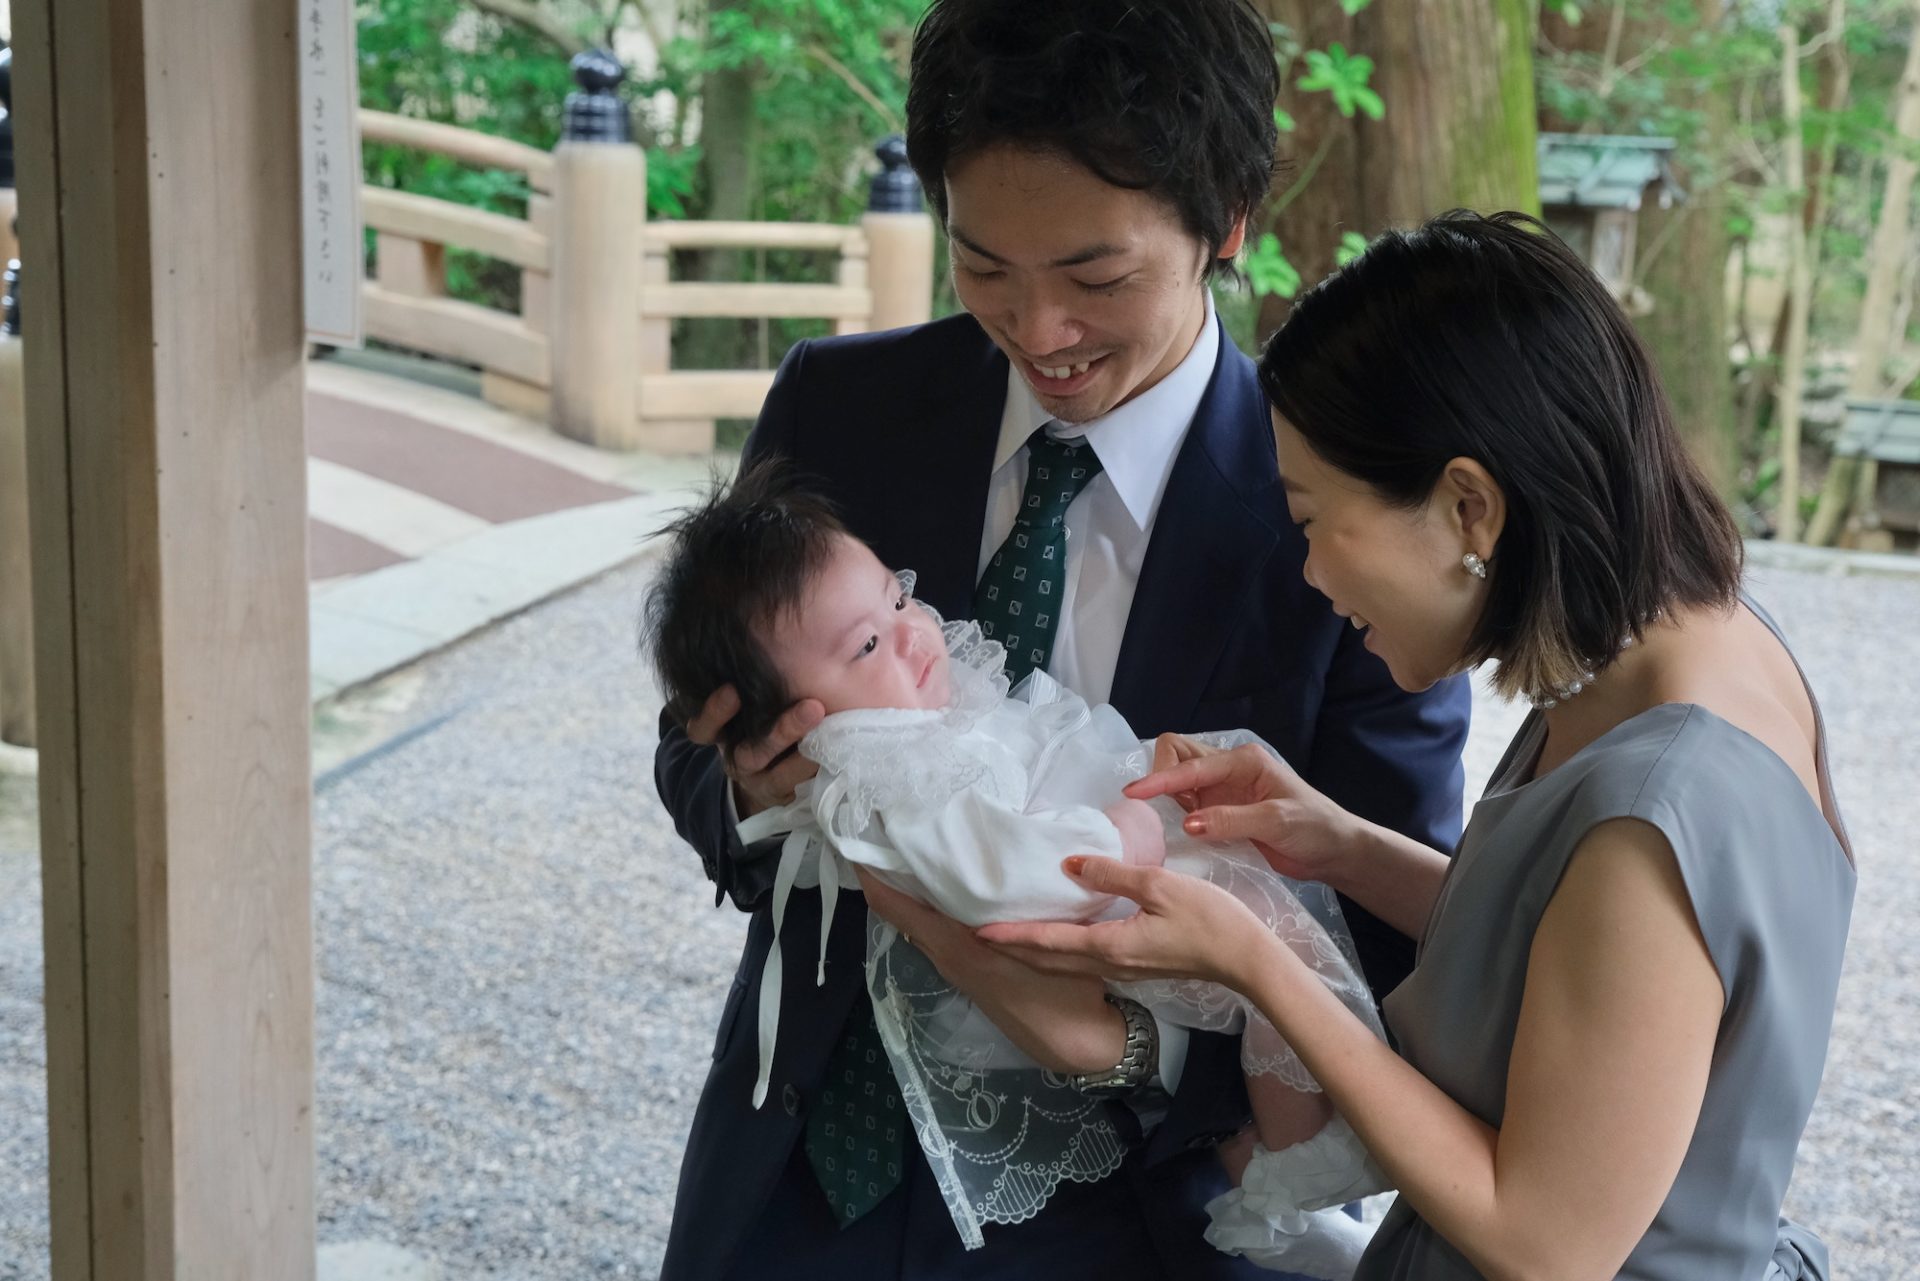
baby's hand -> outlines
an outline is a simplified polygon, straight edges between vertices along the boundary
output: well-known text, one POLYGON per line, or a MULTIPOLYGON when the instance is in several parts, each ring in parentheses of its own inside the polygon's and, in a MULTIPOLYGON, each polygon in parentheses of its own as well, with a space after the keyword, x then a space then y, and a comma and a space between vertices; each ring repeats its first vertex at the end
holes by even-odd
POLYGON ((1125 862, 1130 865, 1158 867, 1164 863, 1166 853, 1164 831, 1160 815, 1145 801, 1123 798, 1103 811, 1119 832, 1125 862))

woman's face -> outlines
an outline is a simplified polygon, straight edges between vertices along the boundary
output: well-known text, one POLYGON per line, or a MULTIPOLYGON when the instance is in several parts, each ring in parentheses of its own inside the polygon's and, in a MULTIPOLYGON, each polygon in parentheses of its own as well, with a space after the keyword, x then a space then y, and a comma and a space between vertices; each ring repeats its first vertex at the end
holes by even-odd
POLYGON ((1462 669, 1468 641, 1485 605, 1487 583, 1465 571, 1462 558, 1470 550, 1491 561, 1501 503, 1483 469, 1463 459, 1451 464, 1427 503, 1412 509, 1389 505, 1363 482, 1332 467, 1313 452, 1299 432, 1276 414, 1274 418, 1280 471, 1291 516, 1307 538, 1306 581, 1330 600, 1336 612, 1366 632, 1364 646, 1385 661, 1396 684, 1408 691, 1422 690, 1462 669))

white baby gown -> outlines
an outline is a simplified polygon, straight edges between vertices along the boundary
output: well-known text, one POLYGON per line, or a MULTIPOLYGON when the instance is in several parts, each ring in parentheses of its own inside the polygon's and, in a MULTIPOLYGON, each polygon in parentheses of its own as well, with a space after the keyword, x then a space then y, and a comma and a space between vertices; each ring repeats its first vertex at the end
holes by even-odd
MULTIPOLYGON (((1122 857, 1120 835, 1103 811, 1151 765, 1152 754, 1110 705, 1093 706, 1038 671, 1010 698, 1002 648, 971 623, 947 623, 951 700, 943 710, 871 709, 830 714, 803 739, 800 750, 820 767, 790 803, 741 822, 740 837, 750 843, 785 833, 773 894, 774 940, 763 977, 759 1009, 760 1067, 752 1104, 763 1104, 771 1071, 783 977, 780 929, 791 890, 818 885, 823 897, 818 982, 824 982, 825 948, 840 886, 852 882, 851 863, 970 926, 999 921, 1113 919, 1136 911, 1134 904, 1078 886, 1059 867, 1068 853, 1122 857)), ((867 981, 881 1034, 916 1133, 966 1247, 979 1247, 986 1223, 1018 1223, 1038 1212, 1062 1180, 1094 1181, 1116 1169, 1126 1149, 1105 1108, 1022 1053, 889 924, 870 915, 867 981)), ((1384 1178, 1345 1123, 1337 1118, 1311 1139, 1275 1155, 1258 1146, 1242 1186, 1211 1203, 1210 1242, 1264 1264, 1328 1276, 1349 1275, 1363 1238, 1310 1212, 1386 1188, 1384 1178), (1327 1245, 1327 1231, 1346 1234, 1346 1246, 1327 1245)), ((1152 802, 1164 821, 1168 868, 1219 883, 1251 907, 1379 1035, 1381 1026, 1332 890, 1276 874, 1250 846, 1205 846, 1184 834, 1179 807, 1164 798, 1152 802)), ((1244 998, 1216 983, 1184 980, 1108 984, 1168 1022, 1207 1031, 1243 1032, 1242 1066, 1310 1092, 1319 1088, 1278 1033, 1244 998)), ((1219 747, 1260 740, 1244 731, 1197 736, 1219 747)))

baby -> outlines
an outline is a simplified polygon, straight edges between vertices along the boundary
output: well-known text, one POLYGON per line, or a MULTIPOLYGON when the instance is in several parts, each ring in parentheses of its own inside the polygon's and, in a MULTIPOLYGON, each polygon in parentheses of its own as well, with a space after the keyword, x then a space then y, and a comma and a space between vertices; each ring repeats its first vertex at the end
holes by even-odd
MULTIPOLYGON (((1111 706, 1092 707, 1038 671, 1009 693, 1002 648, 969 623, 946 623, 912 598, 911 575, 892 572, 781 465, 760 464, 670 527, 672 547, 647 606, 647 634, 671 716, 685 723, 723 683, 735 686, 742 708, 722 733, 724 748, 759 739, 798 698, 818 699, 828 713, 799 746, 820 768, 789 804, 746 818, 739 833, 747 843, 784 835, 774 894, 775 939, 763 978, 759 1024, 762 1065, 752 1104, 763 1104, 772 1063, 784 966, 779 931, 789 893, 818 885, 823 901, 818 981, 824 981, 825 945, 840 889, 854 864, 970 926, 1016 919, 1098 919, 1130 914, 1133 904, 1090 892, 1059 870, 1063 855, 1084 852, 1201 875, 1242 898, 1377 1032, 1375 1012, 1332 892, 1279 876, 1251 849, 1226 853, 1185 836, 1176 807, 1121 797, 1121 786, 1144 773, 1152 755, 1111 706)), ((1106 1110, 1024 1055, 889 925, 870 921, 867 980, 881 1034, 921 1143, 965 1242, 977 1247, 984 1223, 1019 1221, 1035 1212, 1062 1179, 1093 1180, 1116 1168, 1123 1149, 1106 1110)), ((1108 985, 1172 1024, 1240 1033, 1256 1132, 1222 1149, 1232 1168, 1245 1162, 1239 1188, 1211 1204, 1210 1242, 1268 1265, 1330 1278, 1350 1275, 1366 1233, 1332 1206, 1384 1188, 1384 1180, 1287 1044, 1245 1000, 1216 984, 1168 981, 1108 985)))

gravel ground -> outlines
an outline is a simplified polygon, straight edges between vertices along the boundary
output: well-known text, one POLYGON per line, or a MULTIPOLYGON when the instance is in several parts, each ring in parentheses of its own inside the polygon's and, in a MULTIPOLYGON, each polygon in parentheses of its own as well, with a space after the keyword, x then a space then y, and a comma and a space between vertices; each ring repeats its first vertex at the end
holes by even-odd
MULTIPOLYGON (((387 1239, 444 1262, 449 1279, 652 1277, 663 1249, 678 1160, 745 923, 731 910, 715 911, 695 858, 677 843, 652 793, 653 697, 634 654, 633 617, 649 571, 639 564, 512 621, 324 714, 315 743, 323 772, 316 808, 320 1240, 387 1239)), ((1805 1141, 1788 1211, 1824 1232, 1845 1281, 1904 1281, 1920 1273, 1920 1083, 1920 985, 1895 929, 1920 916, 1920 871, 1908 833, 1920 822, 1920 583, 1760 571, 1755 592, 1785 623, 1826 704, 1840 800, 1848 808, 1863 875, 1826 1086, 1805 1141)), ((39 902, 30 781, 0 774, 0 1281, 47 1278, 39 902)), ((1517 709, 1485 706, 1468 753, 1469 788, 1484 781, 1519 715, 1517 709)))

